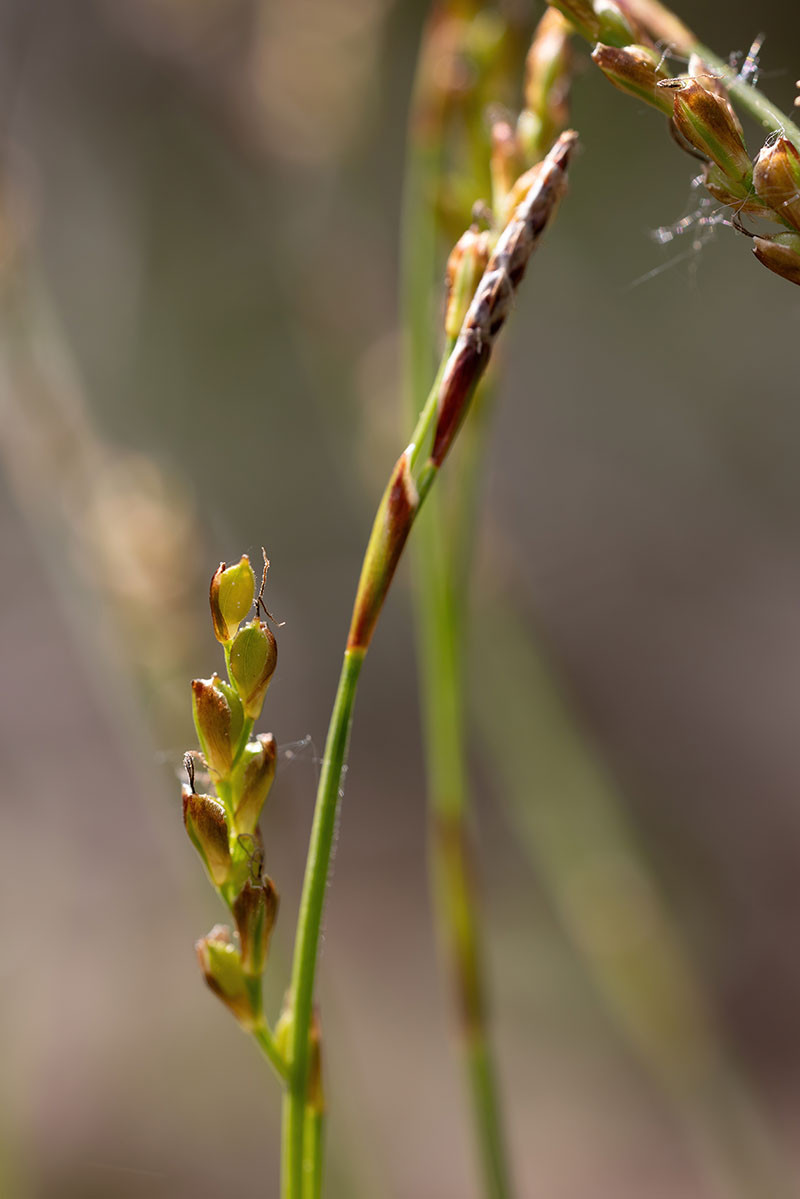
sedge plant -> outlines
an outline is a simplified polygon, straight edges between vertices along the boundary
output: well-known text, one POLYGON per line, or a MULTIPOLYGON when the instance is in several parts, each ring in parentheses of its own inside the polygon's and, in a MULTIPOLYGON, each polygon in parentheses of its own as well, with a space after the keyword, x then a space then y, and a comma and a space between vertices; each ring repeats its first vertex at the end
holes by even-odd
POLYGON ((364 558, 324 751, 296 931, 290 983, 280 1020, 272 1026, 263 1011, 262 980, 270 934, 277 914, 277 891, 264 873, 258 819, 275 771, 275 740, 270 734, 251 736, 277 661, 277 645, 263 613, 263 587, 256 596, 253 569, 245 556, 234 567, 221 564, 212 579, 210 597, 214 633, 223 646, 228 679, 215 675, 193 681, 193 707, 201 754, 214 795, 196 792, 194 757, 186 757, 189 784, 184 788, 184 822, 214 887, 233 917, 235 932, 218 925, 198 943, 198 956, 207 982, 269 1059, 284 1087, 281 1164, 281 1199, 308 1199, 321 1193, 324 1101, 321 1077, 321 1040, 314 998, 318 946, 340 795, 359 676, 407 538, 460 429, 531 257, 563 194, 576 135, 566 131, 541 164, 518 179, 505 226, 481 271, 469 255, 453 282, 460 318, 458 336, 448 345, 408 445, 395 464, 378 508, 364 558), (244 620, 255 603, 255 616, 244 620))
MULTIPOLYGON (((443 356, 423 403, 421 384, 432 343, 428 331, 410 339, 412 394, 421 409, 409 443, 394 466, 376 514, 363 562, 324 752, 294 944, 293 965, 283 1010, 274 1026, 263 1011, 262 978, 278 905, 276 887, 264 873, 258 820, 275 771, 275 738, 252 734, 277 660, 277 647, 247 558, 230 568, 222 564, 211 582, 211 607, 215 634, 223 647, 228 679, 216 676, 193 683, 195 721, 211 795, 195 791, 196 756, 188 756, 184 806, 185 826, 236 929, 218 926, 197 944, 205 979, 270 1061, 284 1089, 281 1165, 281 1199, 311 1199, 322 1192, 323 1099, 320 1025, 314 1002, 320 928, 359 676, 405 543, 463 423, 530 258, 563 193, 576 134, 562 132, 542 161, 529 169, 509 148, 519 146, 523 121, 510 139, 496 138, 490 162, 494 212, 484 225, 469 229, 451 255, 443 356)), ((668 115, 675 140, 702 162, 704 181, 712 197, 730 208, 738 228, 746 217, 765 218, 773 227, 752 234, 756 256, 774 272, 800 283, 800 130, 701 45, 671 13, 649 0, 627 0, 618 6, 607 0, 558 3, 570 26, 596 43, 593 57, 610 80, 668 115), (741 102, 771 133, 754 164, 748 154, 731 99, 741 102), (670 54, 687 56, 690 70, 674 77, 665 66, 670 54)), ((471 1005, 464 1026, 488 1195, 501 1199, 510 1192, 486 1029, 476 908, 469 880, 466 790, 450 784, 463 774, 457 615, 445 605, 438 611, 429 644, 438 653, 451 653, 445 702, 454 703, 443 802, 434 812, 434 870, 441 882, 441 905, 455 951, 458 986, 471 1005)), ((419 208, 419 289, 412 301, 417 330, 430 318, 428 274, 435 260, 434 229, 419 208)), ((421 150, 432 170, 441 151, 441 125, 421 150)), ((435 554, 423 552, 423 572, 437 569, 435 554)), ((528 131, 541 117, 529 104, 528 131)))

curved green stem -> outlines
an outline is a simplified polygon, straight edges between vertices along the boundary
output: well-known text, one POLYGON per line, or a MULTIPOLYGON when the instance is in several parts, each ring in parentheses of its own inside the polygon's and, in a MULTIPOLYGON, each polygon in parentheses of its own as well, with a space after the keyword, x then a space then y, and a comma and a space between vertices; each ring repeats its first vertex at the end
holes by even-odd
MULTIPOLYGON (((335 829, 342 774, 346 759, 358 680, 368 646, 367 642, 357 646, 349 643, 345 652, 328 732, 319 784, 297 927, 291 984, 292 1016, 287 1089, 284 1100, 282 1148, 282 1199, 302 1199, 305 1110, 308 1081, 310 1024, 321 922, 335 829)), ((439 384, 450 356, 445 353, 433 388, 415 429, 414 442, 419 448, 430 442, 438 412, 439 384)), ((409 520, 409 525, 423 503, 440 468, 430 460, 422 467, 417 483, 417 505, 409 520)), ((479 380, 477 373, 464 389, 465 407, 479 380)), ((383 502, 379 508, 367 552, 367 557, 384 510, 383 502)), ((392 564, 379 563, 384 581, 396 564, 396 558, 392 564)), ((362 588, 360 584, 354 609, 357 614, 362 598, 362 588)))
POLYGON ((342 773, 346 758, 358 679, 365 654, 364 650, 347 649, 345 653, 327 737, 318 790, 298 922, 292 973, 292 1033, 290 1042, 288 1088, 284 1105, 282 1184, 282 1199, 303 1199, 304 1132, 309 1059, 309 1037, 317 954, 324 901, 334 837, 342 773))
POLYGON ((282 1199, 302 1199, 304 1122, 309 1080, 311 1020, 318 943, 340 792, 359 674, 406 539, 468 410, 475 391, 490 360, 494 342, 507 317, 510 303, 529 259, 555 211, 566 184, 566 168, 577 137, 569 132, 559 139, 499 239, 482 276, 452 352, 437 375, 438 381, 415 431, 416 447, 431 444, 430 456, 414 479, 410 465, 414 451, 409 447, 396 463, 377 511, 363 561, 340 678, 328 732, 318 790, 295 941, 290 1002, 288 1087, 285 1098, 282 1149, 282 1199), (498 287, 498 279, 505 279, 508 289, 498 287), (514 262, 513 276, 507 263, 514 262))
MULTIPOLYGON (((483 958, 477 900, 470 867, 468 821, 471 804, 465 769, 466 753, 462 679, 464 606, 458 594, 458 563, 445 544, 446 516, 441 496, 436 495, 421 520, 416 542, 414 611, 417 634, 417 658, 427 776, 429 819, 429 863, 436 919, 460 1015, 460 1037, 486 1194, 491 1199, 505 1199, 511 1192, 499 1101, 487 1030, 483 958)), ((423 121, 420 111, 428 92, 423 51, 409 126, 402 231, 403 280, 402 293, 405 336, 404 393, 411 416, 419 409, 434 355, 435 327, 429 318, 437 273, 437 232, 433 198, 444 158, 444 110, 431 113, 423 121)), ((416 482, 422 499, 433 480, 434 472, 424 470, 416 482)), ((420 424, 424 424, 427 409, 435 401, 436 385, 422 409, 420 424)), ((413 469, 422 452, 418 436, 414 436, 413 469)), ((454 346, 448 342, 445 359, 454 346)))

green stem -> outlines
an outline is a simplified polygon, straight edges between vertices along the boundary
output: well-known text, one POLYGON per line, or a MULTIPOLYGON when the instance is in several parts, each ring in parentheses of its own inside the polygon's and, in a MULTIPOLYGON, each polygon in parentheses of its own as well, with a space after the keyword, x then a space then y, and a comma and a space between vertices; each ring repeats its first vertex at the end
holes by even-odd
POLYGON ((232 768, 237 765, 248 742, 253 729, 254 723, 253 718, 245 717, 243 725, 233 756, 233 764, 232 768))
POLYGON ((287 1065, 277 1046, 272 1032, 265 1023, 253 1029, 252 1035, 262 1051, 282 1081, 287 1079, 287 1065))
POLYGON ((358 678, 366 651, 349 649, 345 653, 324 753, 299 914, 292 974, 292 993, 293 1013, 289 1059, 288 1087, 284 1103, 284 1129, 282 1151, 282 1199, 303 1199, 303 1146, 309 1058, 309 1037, 317 954, 323 908, 336 821, 342 772, 346 759, 358 678))
POLYGON ((312 1105, 308 1105, 305 1114, 304 1141, 304 1163, 302 1199, 320 1199, 322 1192, 322 1186, 324 1150, 324 1114, 312 1105))
MULTIPOLYGON (((292 975, 292 1018, 287 1089, 284 1102, 282 1149, 282 1199, 302 1199, 304 1121, 308 1078, 310 1025, 320 928, 335 828, 342 773, 346 759, 358 678, 368 646, 348 647, 345 653, 328 733, 318 791, 297 927, 292 975)), ((438 384, 448 360, 445 352, 432 390, 414 433, 415 444, 420 447, 429 442, 437 417, 438 384)), ((422 469, 417 483, 419 511, 440 469, 429 460, 422 469)), ((477 375, 465 389, 465 408, 479 380, 477 375)))
MULTIPOLYGON (((409 468, 413 473, 420 461, 427 458, 436 417, 441 381, 450 355, 455 345, 455 339, 448 339, 436 372, 436 376, 419 414, 410 442, 411 450, 409 458, 409 468)), ((426 495, 429 484, 425 480, 426 471, 424 466, 423 470, 417 478, 417 488, 423 487, 426 495)), ((420 395, 424 394, 424 387, 420 395)))
MULTIPOLYGON (((486 1194, 491 1199, 506 1199, 511 1191, 496 1085, 486 1027, 484 971, 477 903, 469 867, 467 822, 471 804, 465 770, 465 739, 462 697, 463 603, 459 602, 456 556, 448 555, 445 543, 446 520, 442 498, 436 495, 421 520, 416 542, 414 611, 417 634, 417 653, 430 819, 429 858, 436 917, 461 1016, 461 1039, 486 1194)), ((444 158, 444 113, 423 123, 416 111, 427 92, 422 52, 409 130, 403 212, 403 309, 405 332, 405 397, 411 416, 419 410, 434 355, 434 326, 429 318, 437 273, 436 219, 432 200, 444 158)), ((416 484, 422 501, 433 480, 434 472, 424 469, 416 484)), ((442 367, 418 422, 424 427, 427 411, 436 400, 442 367)), ((422 453, 420 438, 415 434, 412 470, 422 453)), ((443 365, 454 345, 449 341, 442 360, 443 365)))
POLYGON ((495 1199, 503 1199, 513 1193, 509 1175, 508 1156, 500 1113, 495 1070, 490 1042, 485 1029, 477 1030, 466 1041, 467 1063, 475 1112, 475 1122, 485 1174, 486 1194, 495 1199))
POLYGON ((511 1190, 499 1102, 487 1028, 485 972, 478 903, 471 864, 469 819, 471 802, 466 773, 465 717, 463 707, 463 631, 464 604, 455 580, 454 561, 445 544, 446 519, 441 495, 435 494, 421 520, 416 542, 416 577, 415 612, 418 634, 418 661, 427 770, 427 786, 430 817, 429 853, 433 896, 440 936, 457 1003, 461 1044, 486 1195, 494 1199, 506 1199, 511 1190))
MULTIPOLYGON (((292 975, 292 1016, 288 1086, 284 1107, 284 1126, 282 1146, 282 1199, 302 1199, 303 1139, 309 1060, 309 1038, 318 945, 343 770, 346 758, 358 679, 367 649, 367 644, 349 647, 345 652, 328 733, 319 783, 297 928, 292 975)), ((419 451, 430 442, 436 422, 439 384, 449 357, 447 351, 442 359, 434 384, 414 432, 414 442, 419 451)), ((418 512, 440 468, 429 462, 422 469, 417 485, 419 499, 418 512)), ((478 383, 477 376, 467 389, 465 405, 478 383)))
POLYGON ((347 751, 358 677, 386 595, 408 535, 467 412, 477 386, 489 362, 494 342, 508 315, 510 296, 497 287, 498 274, 507 280, 512 297, 532 253, 555 210, 565 185, 567 164, 577 137, 564 133, 543 164, 540 173, 503 233, 482 277, 452 353, 437 377, 440 381, 414 432, 417 447, 432 442, 431 455, 414 481, 409 472, 410 451, 405 451, 393 468, 386 492, 378 507, 363 563, 323 760, 297 926, 292 976, 289 1064, 282 1145, 282 1199, 302 1199, 304 1117, 309 1078, 309 1040, 318 942, 342 777, 347 751), (514 261, 513 276, 504 264, 514 261))

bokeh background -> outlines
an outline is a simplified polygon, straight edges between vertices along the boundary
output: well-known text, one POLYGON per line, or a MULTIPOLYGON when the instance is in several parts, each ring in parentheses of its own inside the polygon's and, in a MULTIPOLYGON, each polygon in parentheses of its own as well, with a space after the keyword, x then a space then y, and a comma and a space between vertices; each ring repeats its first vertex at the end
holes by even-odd
MULTIPOLYGON (((87 1199, 277 1194, 279 1092, 266 1067, 199 979, 192 944, 221 916, 179 821, 181 752, 193 743, 187 680, 220 666, 206 613, 207 580, 219 560, 266 547, 272 561, 267 601, 282 627, 279 669, 263 716, 283 750, 264 825, 268 869, 283 895, 268 996, 274 1014, 283 992, 322 745, 362 549, 382 483, 406 435, 398 391, 398 231, 406 117, 425 4, 370 0, 3 0, 0 10, 0 302, 0 495, 3 796, 0 883, 5 921, 1 961, 0 1192, 12 1199, 87 1199)), ((620 96, 586 64, 573 89, 573 122, 583 138, 569 197, 530 272, 506 339, 483 490, 470 654, 478 849, 502 1086, 520 1195, 559 1199, 776 1198, 754 1160, 779 1162, 786 1194, 800 1193, 800 870, 800 406, 798 396, 799 291, 757 265, 744 238, 723 227, 658 244, 650 234, 696 208, 690 169, 657 116, 620 96)), ((327 1051, 331 1199, 474 1199, 478 1193, 446 991, 437 964, 426 880, 424 795, 406 568, 401 572, 363 677, 327 915, 319 981, 327 1051)), ((761 84, 787 109, 800 71, 800 11, 795 3, 698 0, 680 13, 724 56, 765 32, 761 84)), ((541 8, 514 2, 521 44, 541 8)))

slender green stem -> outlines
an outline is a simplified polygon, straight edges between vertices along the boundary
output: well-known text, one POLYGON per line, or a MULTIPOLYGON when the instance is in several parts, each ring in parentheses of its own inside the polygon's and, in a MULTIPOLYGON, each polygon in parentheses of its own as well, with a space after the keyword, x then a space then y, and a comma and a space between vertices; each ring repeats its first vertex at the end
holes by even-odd
POLYGON ((237 765, 243 753, 251 735, 254 725, 254 720, 249 717, 245 717, 243 725, 233 756, 233 766, 237 765))
POLYGON ((334 837, 342 773, 346 759, 358 678, 366 651, 349 649, 345 653, 326 743, 318 791, 299 915, 292 974, 292 994, 293 1014, 288 1085, 284 1108, 282 1183, 282 1199, 303 1199, 303 1148, 309 1057, 309 1037, 317 954, 326 886, 334 837))
POLYGON ((465 771, 464 714, 462 699, 462 645, 463 607, 453 587, 448 551, 445 543, 445 514, 442 494, 431 497, 428 509, 420 519, 415 552, 415 616, 418 623, 418 662, 427 766, 429 799, 432 813, 437 819, 461 819, 467 806, 468 789, 465 771))
POLYGON ((475 1120, 486 1176, 486 1193, 498 1199, 513 1193, 509 1175, 508 1156, 503 1129, 492 1051, 485 1028, 480 1031, 476 1029, 466 1043, 467 1062, 475 1111, 475 1120))
MULTIPOLYGON (((506 1199, 511 1190, 496 1086, 487 1033, 479 920, 469 864, 467 822, 471 805, 465 769, 466 752, 462 678, 464 606, 458 594, 457 564, 445 545, 446 519, 442 497, 435 494, 421 520, 416 542, 414 607, 430 820, 429 859, 437 922, 461 1016, 461 1039, 486 1195, 494 1199, 506 1199)), ((434 354, 435 326, 429 318, 437 273, 436 219, 432 202, 444 158, 444 116, 422 122, 413 104, 408 141, 402 232, 405 351, 404 393, 411 415, 419 410, 434 354)), ((421 499, 433 481, 434 473, 424 469, 417 482, 421 499)), ((426 79, 418 78, 415 90, 416 108, 427 94, 426 79)), ((435 402, 440 374, 419 419, 424 426, 427 409, 435 402)), ((421 452, 416 435, 412 469, 421 452)), ((420 56, 420 75, 425 71, 426 55, 420 56)), ((454 346, 447 343, 443 364, 454 346)))
POLYGON ((445 534, 449 526, 440 494, 432 495, 428 510, 421 518, 416 543, 416 578, 415 613, 418 632, 418 660, 427 769, 427 785, 431 827, 429 850, 433 894, 441 941, 456 995, 461 1041, 486 1195, 494 1199, 505 1199, 512 1192, 487 1026, 486 989, 478 905, 471 866, 469 820, 471 804, 466 772, 465 716, 463 706, 463 641, 464 597, 458 594, 453 558, 446 545, 445 534))
POLYGON ((309 1079, 309 1042, 318 942, 342 777, 347 751, 358 677, 386 595, 412 525, 455 438, 491 356, 493 344, 509 313, 509 302, 523 276, 528 261, 557 206, 566 184, 566 170, 577 135, 565 132, 553 148, 501 236, 481 278, 454 347, 439 375, 435 398, 427 404, 414 436, 418 446, 431 442, 430 456, 414 481, 409 469, 410 449, 404 452, 394 467, 374 521, 362 567, 342 669, 326 741, 297 926, 290 998, 289 1073, 285 1099, 282 1147, 282 1199, 302 1199, 304 1121, 309 1079), (500 278, 507 282, 507 290, 498 285, 500 278))
POLYGON ((321 1199, 322 1187, 324 1152, 324 1114, 311 1105, 307 1105, 305 1116, 303 1186, 302 1199, 321 1199))
MULTIPOLYGON (((410 442, 409 468, 414 472, 420 461, 426 459, 429 452, 436 415, 441 382, 449 357, 455 345, 455 339, 448 339, 438 366, 433 384, 421 409, 410 442)), ((425 469, 423 466, 423 473, 417 479, 418 491, 421 485, 427 488, 427 484, 423 482, 425 469)), ((425 395, 423 387, 421 395, 425 395)))
POLYGON ((253 1037, 268 1060, 282 1081, 287 1079, 287 1065, 275 1041, 273 1033, 265 1023, 253 1029, 253 1037))
MULTIPOLYGON (((284 1108, 284 1125, 282 1149, 282 1199, 302 1199, 303 1142, 309 1058, 309 1036, 319 935, 335 828, 342 773, 346 758, 358 679, 366 652, 366 646, 348 648, 345 653, 328 733, 318 791, 298 920, 292 975, 292 1017, 288 1085, 284 1108)), ((447 352, 437 372, 436 381, 414 431, 414 443, 420 450, 429 443, 436 423, 439 384, 448 360, 447 352)), ((418 482, 418 511, 440 469, 429 461, 422 469, 418 482)), ((465 391, 469 397, 477 384, 477 377, 465 391)))
MULTIPOLYGON (((351 647, 345 652, 327 738, 317 797, 297 927, 292 975, 292 1018, 287 1089, 284 1100, 282 1148, 282 1199, 302 1199, 304 1130, 309 1058, 309 1035, 320 928, 335 828, 342 773, 345 764, 358 679, 367 647, 351 647)), ((438 388, 450 355, 444 354, 434 385, 414 433, 414 444, 421 447, 429 442, 436 423, 438 388)), ((419 511, 440 468, 429 460, 422 468, 417 483, 419 511)), ((465 407, 479 380, 477 375, 465 389, 465 407)))
POLYGON ((297 1152, 297 1134, 296 1130, 297 1120, 296 1107, 297 1097, 288 1084, 283 1092, 281 1128, 281 1199, 302 1199, 302 1152, 303 1124, 300 1125, 300 1153, 297 1152))

